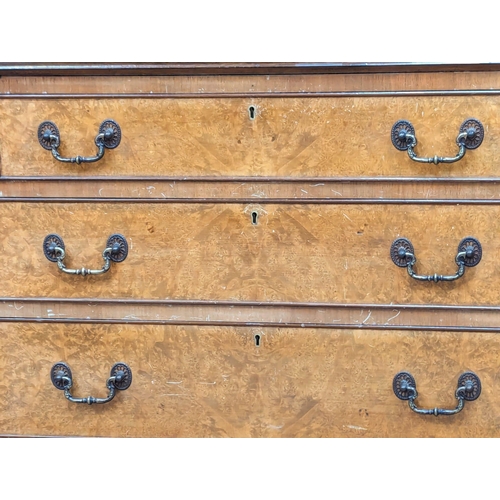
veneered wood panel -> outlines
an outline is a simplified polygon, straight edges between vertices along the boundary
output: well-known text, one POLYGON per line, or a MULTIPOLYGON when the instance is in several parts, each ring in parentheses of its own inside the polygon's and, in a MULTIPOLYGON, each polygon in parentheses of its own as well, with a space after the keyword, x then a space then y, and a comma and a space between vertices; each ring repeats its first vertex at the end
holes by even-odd
POLYGON ((472 91, 498 89, 500 72, 496 71, 461 72, 346 74, 248 75, 209 76, 205 75, 187 76, 137 76, 133 78, 122 76, 79 76, 65 77, 43 76, 32 77, 22 76, 1 76, 0 81, 0 95, 8 96, 14 94, 42 95, 63 94, 98 94, 148 94, 190 94, 204 96, 216 93, 241 94, 302 92, 307 93, 330 92, 374 92, 423 91, 468 90, 472 91))
POLYGON ((499 305, 498 250, 500 244, 500 206, 354 205, 317 205, 159 204, 14 203, 0 205, 3 237, 1 243, 2 295, 6 297, 57 297, 232 300, 410 304, 499 305), (390 246, 397 237, 407 237, 412 241, 417 259, 416 270, 421 274, 454 274, 457 268, 455 261, 459 242, 468 235, 479 239, 483 248, 483 259, 475 268, 467 268, 463 277, 453 282, 419 282, 410 278, 405 268, 398 268, 390 259, 390 246), (56 264, 48 261, 43 254, 42 243, 46 234, 58 233, 65 242, 67 267, 99 269, 103 263, 101 255, 109 234, 122 233, 129 243, 129 255, 124 262, 114 264, 107 274, 93 277, 69 276, 59 271, 56 264), (257 224, 252 224, 252 212, 258 213, 257 224))
POLYGON ((63 176, 63 177, 0 178, 0 203, 7 203, 17 198, 36 199, 41 202, 59 200, 71 201, 76 200, 89 201, 138 202, 145 201, 161 203, 167 201, 193 203, 222 203, 229 202, 297 204, 301 203, 336 204, 369 203, 373 204, 409 202, 428 204, 435 203, 495 204, 500 202, 500 178, 383 178, 379 177, 334 179, 328 178, 288 179, 259 178, 245 177, 222 180, 218 178, 195 178, 173 177, 169 178, 141 177, 96 177, 88 178, 63 176))
POLYGON ((312 328, 354 328, 368 330, 380 329, 386 330, 467 331, 480 331, 500 333, 500 306, 479 306, 376 304, 351 304, 288 302, 258 302, 191 300, 131 300, 60 298, 2 298, 0 300, 0 321, 6 322, 73 323, 145 324, 241 326, 312 328))
POLYGON ((183 437, 495 437, 500 435, 500 398, 497 387, 500 338, 496 333, 386 332, 343 330, 227 328, 186 326, 109 326, 14 324, 2 323, 0 329, 0 434, 105 436, 183 437), (459 375, 465 371, 473 371, 481 378, 482 394, 475 402, 466 402, 463 412, 451 417, 420 416, 410 411, 406 402, 397 399, 392 390, 393 376, 401 370, 409 371, 416 378, 419 406, 454 408, 457 402, 454 396, 459 375), (110 404, 90 406, 68 402, 50 381, 50 368, 58 361, 69 363, 74 377, 73 395, 101 397, 107 394, 105 383, 112 365, 118 361, 126 362, 132 368, 133 380, 130 389, 119 393, 110 404), (255 346, 255 334, 261 335, 260 347, 255 346))
POLYGON ((500 119, 500 96, 445 96, 431 97, 287 98, 125 99, 43 99, 36 100, 6 99, 0 103, 0 164, 2 176, 72 175, 79 176, 93 175, 266 176, 292 177, 337 176, 496 176, 500 157, 500 119), (420 156, 453 156, 457 151, 456 138, 462 121, 471 116, 480 120, 485 128, 485 139, 478 149, 471 151, 458 163, 434 165, 415 163, 405 153, 395 149, 390 138, 391 128, 396 121, 402 119, 410 120, 415 128, 418 141, 417 151, 420 156), (104 159, 96 163, 77 165, 58 162, 38 144, 37 133, 39 124, 46 120, 54 121, 61 132, 61 154, 68 156, 89 156, 95 153, 94 139, 101 121, 111 117, 121 125, 123 136, 121 144, 115 150, 107 150, 104 159), (256 106, 256 119, 250 120, 248 109, 250 105, 256 106))

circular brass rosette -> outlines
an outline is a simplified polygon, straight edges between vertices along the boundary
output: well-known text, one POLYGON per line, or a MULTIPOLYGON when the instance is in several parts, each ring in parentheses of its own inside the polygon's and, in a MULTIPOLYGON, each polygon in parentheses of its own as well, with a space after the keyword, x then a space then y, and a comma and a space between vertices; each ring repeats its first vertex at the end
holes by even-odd
POLYGON ((56 246, 65 250, 65 246, 63 240, 59 235, 55 234, 50 234, 45 237, 43 244, 43 248, 44 254, 47 259, 52 262, 57 262, 58 258, 58 252, 54 251, 56 246))
POLYGON ((106 245, 107 248, 112 248, 110 255, 110 259, 114 262, 121 262, 125 260, 128 254, 128 244, 124 236, 120 234, 112 234, 108 239, 106 245))
POLYGON ((391 258, 394 263, 399 267, 406 267, 411 261, 411 257, 405 255, 406 253, 410 253, 414 255, 414 249, 412 243, 406 238, 398 238, 392 243, 390 251, 391 258))
POLYGON ((57 127, 54 122, 48 121, 44 121, 39 125, 38 132, 38 139, 40 144, 43 148, 47 150, 51 150, 53 146, 49 136, 52 135, 58 137, 60 140, 60 133, 57 127))
POLYGON ((104 146, 108 149, 114 149, 120 144, 121 140, 121 129, 117 122, 111 119, 107 119, 100 124, 99 130, 99 134, 104 134, 104 138, 103 140, 104 146))
POLYGON ((481 144, 484 138, 484 128, 480 121, 473 118, 469 118, 464 121, 460 127, 460 133, 467 132, 467 137, 463 139, 463 143, 467 149, 474 149, 478 148, 481 144))
POLYGON ((463 258, 465 266, 469 267, 473 267, 477 265, 481 260, 482 256, 482 248, 480 242, 475 238, 471 237, 467 237, 462 239, 458 247, 458 252, 466 252, 466 256, 463 258))
POLYGON ((409 121, 405 120, 398 120, 393 126, 391 132, 391 139, 393 144, 398 150, 403 151, 407 150, 409 145, 409 141, 407 139, 406 134, 409 134, 415 136, 415 129, 409 121))
POLYGON ((458 387, 466 386, 467 382, 472 383, 472 390, 465 390, 463 394, 463 398, 468 401, 474 401, 480 396, 481 392, 481 383, 479 377, 475 373, 471 372, 465 372, 459 377, 458 382, 458 387))
POLYGON ((63 377, 67 378, 72 380, 72 373, 69 367, 66 363, 61 362, 54 364, 51 370, 51 380, 53 384, 57 389, 62 390, 66 389, 69 383, 61 378, 63 377))
POLYGON ((132 372, 129 366, 123 362, 119 362, 114 364, 110 373, 110 377, 115 377, 114 387, 119 390, 125 390, 129 388, 132 382, 132 372))
POLYGON ((416 392, 416 385, 414 377, 408 372, 402 371, 395 375, 393 382, 393 390, 395 394, 399 399, 404 400, 409 400, 411 396, 416 394, 412 391, 408 391, 405 387, 409 386, 413 387, 416 392))

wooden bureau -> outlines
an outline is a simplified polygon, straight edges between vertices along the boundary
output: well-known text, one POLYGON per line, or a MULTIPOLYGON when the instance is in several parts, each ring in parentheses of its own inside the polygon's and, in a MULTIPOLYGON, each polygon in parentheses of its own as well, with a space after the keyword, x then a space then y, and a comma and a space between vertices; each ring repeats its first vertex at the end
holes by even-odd
POLYGON ((0 435, 174 437, 487 437, 500 436, 499 319, 500 178, 496 171, 500 158, 500 65, 336 64, 0 64, 0 219, 2 228, 0 322, 0 435))

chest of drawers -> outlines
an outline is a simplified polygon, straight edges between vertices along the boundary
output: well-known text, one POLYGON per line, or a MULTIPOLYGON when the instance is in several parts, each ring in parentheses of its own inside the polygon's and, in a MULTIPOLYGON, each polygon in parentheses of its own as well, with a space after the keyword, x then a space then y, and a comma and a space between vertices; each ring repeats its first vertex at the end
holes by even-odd
POLYGON ((500 436, 500 398, 498 382, 500 178, 496 171, 500 154, 500 65, 213 64, 0 65, 0 217, 2 234, 0 320, 0 435, 180 437, 309 437, 500 436))

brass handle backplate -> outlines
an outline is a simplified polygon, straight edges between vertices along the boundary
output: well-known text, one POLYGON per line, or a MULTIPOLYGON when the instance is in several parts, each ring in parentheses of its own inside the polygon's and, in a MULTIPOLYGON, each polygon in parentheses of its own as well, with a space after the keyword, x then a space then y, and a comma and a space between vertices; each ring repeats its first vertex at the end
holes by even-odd
POLYGON ((76 398, 71 394, 70 390, 73 384, 73 379, 71 370, 65 362, 60 362, 53 365, 51 372, 51 380, 54 386, 60 390, 64 390, 65 397, 70 401, 76 403, 82 403, 90 405, 95 404, 103 404, 111 401, 115 396, 117 390, 123 391, 129 388, 132 382, 132 372, 129 366, 121 362, 114 364, 110 372, 110 376, 105 384, 109 391, 107 398, 97 398, 90 396, 86 398, 76 398))
POLYGON ((460 242, 455 259, 458 269, 454 275, 419 275, 415 272, 413 267, 417 260, 415 255, 413 246, 410 240, 406 238, 398 238, 392 244, 390 250, 391 260, 399 267, 407 267, 408 273, 411 277, 417 280, 438 282, 441 281, 453 281, 463 276, 465 271, 465 267, 474 267, 479 263, 482 257, 482 248, 480 243, 476 238, 470 237, 466 237, 460 242))
POLYGON ((464 121, 460 127, 456 142, 459 149, 458 153, 453 157, 443 157, 439 156, 429 157, 418 157, 414 150, 417 143, 414 126, 407 120, 399 120, 393 126, 391 132, 391 139, 395 148, 401 151, 407 151, 409 158, 416 162, 437 164, 442 163, 452 163, 458 161, 464 157, 467 149, 477 149, 481 144, 484 137, 484 128, 480 121, 474 118, 469 118, 464 121))
POLYGON ((58 149, 60 145, 60 134, 56 124, 50 121, 45 121, 40 124, 38 130, 38 139, 40 144, 43 148, 51 151, 54 158, 59 161, 67 163, 91 163, 100 160, 104 155, 105 149, 114 149, 120 144, 121 138, 121 128, 114 120, 108 119, 102 122, 99 128, 98 133, 95 139, 95 143, 98 148, 96 155, 88 157, 79 156, 71 157, 62 157, 58 149))
POLYGON ((453 409, 447 409, 437 408, 429 409, 419 408, 415 402, 418 396, 415 379, 410 373, 404 371, 397 373, 393 380, 393 390, 396 396, 402 400, 407 400, 411 410, 419 414, 428 415, 453 415, 460 412, 463 409, 465 401, 473 401, 477 399, 481 392, 481 383, 479 378, 474 372, 465 372, 460 375, 455 393, 455 396, 458 401, 457 406, 453 409))
POLYGON ((102 268, 97 270, 88 269, 83 267, 80 269, 70 269, 66 267, 63 261, 66 255, 64 242, 60 236, 56 234, 48 234, 43 241, 43 249, 45 257, 52 262, 56 262, 60 270, 65 273, 75 275, 99 275, 105 273, 110 269, 111 261, 118 263, 124 261, 128 254, 128 245, 124 236, 120 234, 114 234, 109 237, 107 241, 106 246, 102 254, 104 260, 104 264, 102 268))

